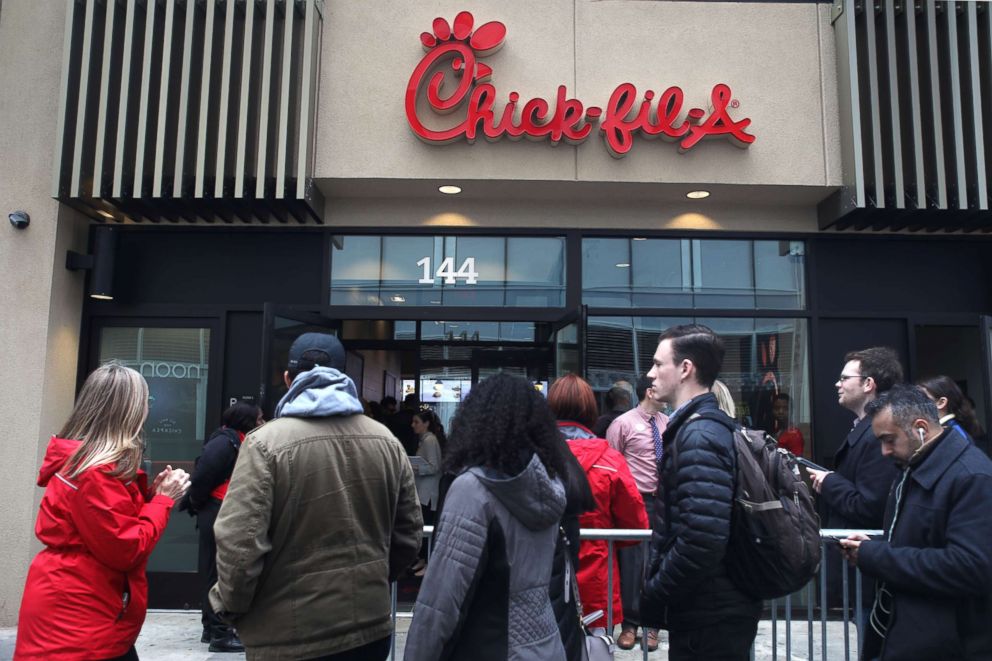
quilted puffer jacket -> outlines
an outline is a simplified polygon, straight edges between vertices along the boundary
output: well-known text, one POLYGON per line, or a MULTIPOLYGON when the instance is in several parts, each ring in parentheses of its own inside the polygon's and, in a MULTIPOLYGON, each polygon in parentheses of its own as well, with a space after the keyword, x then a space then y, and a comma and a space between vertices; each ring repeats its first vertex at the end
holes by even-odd
POLYGON ((535 454, 522 472, 511 477, 479 466, 460 474, 451 485, 440 517, 434 551, 415 606, 404 655, 406 661, 436 661, 440 660, 565 661, 565 654, 548 594, 556 539, 566 501, 564 487, 558 478, 551 479, 535 454))
POLYGON ((660 468, 661 484, 656 502, 649 570, 642 595, 641 614, 644 625, 684 631, 714 624, 726 617, 759 617, 761 604, 738 590, 731 581, 723 561, 729 540, 736 460, 732 435, 726 426, 712 420, 688 420, 695 413, 720 410, 716 398, 711 392, 691 399, 671 417, 663 436, 665 451, 660 468))

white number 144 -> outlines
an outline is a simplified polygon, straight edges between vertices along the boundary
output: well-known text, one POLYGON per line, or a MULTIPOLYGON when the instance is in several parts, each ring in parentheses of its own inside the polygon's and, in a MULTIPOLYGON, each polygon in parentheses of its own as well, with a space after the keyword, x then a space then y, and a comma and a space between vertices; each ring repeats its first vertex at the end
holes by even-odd
POLYGON ((435 274, 431 275, 431 257, 424 257, 415 264, 423 268, 423 276, 418 282, 422 284, 433 284, 435 277, 443 278, 445 284, 456 284, 456 279, 463 279, 467 285, 477 284, 478 278, 478 273, 475 269, 475 258, 471 257, 465 259, 456 272, 454 268, 454 258, 450 257, 444 258, 435 274))

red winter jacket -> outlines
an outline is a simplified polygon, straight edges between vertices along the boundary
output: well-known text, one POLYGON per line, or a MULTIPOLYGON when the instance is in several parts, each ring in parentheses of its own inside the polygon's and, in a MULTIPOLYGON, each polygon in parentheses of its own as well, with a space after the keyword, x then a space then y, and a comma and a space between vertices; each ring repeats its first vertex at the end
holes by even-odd
MULTIPOLYGON (((569 446, 583 468, 597 503, 597 510, 579 516, 581 528, 647 529, 650 525, 644 503, 623 456, 611 447, 605 439, 596 438, 589 429, 579 423, 559 421, 559 428, 568 440, 569 446)), ((608 543, 603 540, 587 540, 580 543, 577 577, 583 608, 585 615, 602 608, 604 616, 589 626, 605 628, 607 608, 607 569, 608 543)), ((613 624, 623 622, 619 569, 616 549, 622 546, 630 546, 637 542, 617 543, 614 548, 613 567, 613 624)))
POLYGON ((136 641, 145 617, 147 605, 146 561, 166 526, 173 500, 160 494, 146 502, 147 478, 143 472, 129 482, 107 475, 108 466, 95 467, 70 480, 59 472, 80 442, 52 437, 37 483, 46 488, 36 525, 36 536, 46 545, 30 565, 20 610, 14 660, 23 661, 34 659, 53 661, 108 659, 125 654, 136 641), (129 604, 123 597, 128 592, 129 604))

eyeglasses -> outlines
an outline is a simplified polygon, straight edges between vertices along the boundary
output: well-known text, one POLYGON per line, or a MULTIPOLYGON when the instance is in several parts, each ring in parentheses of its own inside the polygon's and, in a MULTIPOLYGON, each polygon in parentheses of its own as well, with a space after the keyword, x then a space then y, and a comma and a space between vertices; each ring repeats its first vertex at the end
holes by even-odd
POLYGON ((847 375, 841 374, 838 378, 838 382, 843 382, 848 379, 853 378, 866 379, 871 377, 859 375, 847 375))

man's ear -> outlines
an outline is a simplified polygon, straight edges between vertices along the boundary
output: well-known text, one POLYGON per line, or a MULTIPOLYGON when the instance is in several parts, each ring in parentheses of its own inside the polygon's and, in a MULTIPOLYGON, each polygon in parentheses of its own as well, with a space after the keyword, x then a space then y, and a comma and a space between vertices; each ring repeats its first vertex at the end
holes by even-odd
POLYGON ((947 407, 948 401, 946 397, 939 397, 935 403, 938 409, 943 409, 947 407))
POLYGON ((694 370, 694 363, 690 359, 686 358, 681 362, 680 367, 680 376, 684 379, 682 380, 688 379, 694 370))
POLYGON ((287 388, 291 387, 292 380, 289 375, 288 369, 287 371, 284 371, 284 382, 287 388))

